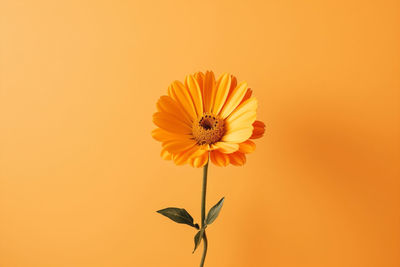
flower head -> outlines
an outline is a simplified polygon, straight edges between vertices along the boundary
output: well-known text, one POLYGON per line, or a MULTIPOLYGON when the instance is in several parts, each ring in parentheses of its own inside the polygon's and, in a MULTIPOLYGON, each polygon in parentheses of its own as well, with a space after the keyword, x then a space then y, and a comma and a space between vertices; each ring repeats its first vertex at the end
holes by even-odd
POLYGON ((253 96, 245 81, 238 84, 235 76, 228 74, 223 74, 217 81, 213 72, 208 71, 204 73, 200 72, 187 76, 184 83, 175 80, 168 88, 168 95, 161 96, 157 104, 157 111, 153 116, 153 121, 159 127, 152 131, 152 137, 162 143, 161 155, 163 159, 172 160, 178 165, 189 164, 195 167, 202 167, 208 162, 209 156, 212 162, 219 166, 226 166, 230 163, 239 166, 244 164, 246 160, 245 154, 253 152, 255 148, 255 143, 249 139, 261 138, 265 130, 264 123, 256 120, 257 101, 253 96))

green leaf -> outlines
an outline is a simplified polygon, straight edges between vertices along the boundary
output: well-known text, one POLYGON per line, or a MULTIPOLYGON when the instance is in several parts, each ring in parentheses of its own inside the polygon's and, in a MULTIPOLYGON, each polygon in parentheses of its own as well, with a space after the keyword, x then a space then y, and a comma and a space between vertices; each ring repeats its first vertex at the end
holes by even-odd
POLYGON ((196 228, 196 226, 193 222, 193 219, 191 215, 184 209, 170 207, 168 208, 157 211, 159 213, 165 216, 178 223, 182 224, 186 224, 195 228, 196 228))
POLYGON ((216 205, 212 207, 208 213, 206 220, 206 224, 208 225, 214 222, 218 216, 223 205, 224 200, 224 196, 216 205))
POLYGON ((195 245, 194 249, 192 253, 194 253, 197 248, 200 244, 204 234, 204 228, 203 228, 199 231, 198 231, 194 238, 194 241, 195 245))

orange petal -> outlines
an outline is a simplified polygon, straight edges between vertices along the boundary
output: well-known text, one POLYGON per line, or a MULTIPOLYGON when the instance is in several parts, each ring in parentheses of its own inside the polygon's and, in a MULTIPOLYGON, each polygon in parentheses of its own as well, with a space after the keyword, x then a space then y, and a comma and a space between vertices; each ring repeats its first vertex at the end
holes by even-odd
POLYGON ((228 94, 228 98, 229 96, 237 86, 237 78, 233 75, 231 75, 231 84, 230 89, 228 94))
POLYGON ((188 75, 185 82, 187 87, 188 88, 192 98, 197 114, 197 116, 202 116, 203 112, 203 101, 200 87, 197 81, 193 75, 188 75))
POLYGON ((227 96, 227 100, 231 94, 236 87, 237 85, 237 78, 233 75, 231 75, 231 85, 227 96))
POLYGON ((173 133, 160 128, 157 128, 152 131, 152 137, 156 140, 162 142, 179 139, 189 139, 193 136, 189 135, 185 135, 173 133))
POLYGON ((229 74, 225 74, 223 75, 222 75, 218 82, 217 87, 217 89, 215 97, 213 106, 212 111, 213 114, 219 114, 220 111, 225 103, 228 94, 230 89, 231 83, 231 77, 229 74))
POLYGON ((190 126, 192 125, 192 122, 190 118, 187 113, 182 108, 172 97, 168 96, 161 96, 157 103, 157 107, 158 111, 163 112, 170 114, 180 120, 181 120, 190 126))
POLYGON ((252 93, 252 90, 249 88, 248 88, 246 93, 242 100, 242 102, 240 104, 247 100, 251 97, 252 93))
POLYGON ((172 158, 172 154, 171 154, 166 150, 163 148, 161 149, 161 153, 160 155, 162 159, 167 160, 171 160, 172 158))
POLYGON ((159 127, 170 132, 180 134, 191 134, 192 131, 190 127, 181 120, 180 120, 173 116, 167 113, 163 112, 157 112, 153 114, 153 122, 159 127))
POLYGON ((180 82, 178 81, 174 81, 171 85, 168 92, 171 97, 179 103, 184 111, 188 114, 192 121, 196 119, 197 117, 196 110, 191 96, 187 87, 180 82))
POLYGON ((214 73, 211 71, 207 71, 204 78, 202 95, 203 97, 204 107, 204 111, 209 113, 212 111, 212 107, 213 105, 216 92, 216 83, 214 73))
MULTIPOLYGON (((206 75, 202 72, 196 72, 194 76, 198 83, 199 84, 202 95, 203 95, 203 87, 205 76, 206 75)), ((203 106, 204 104, 204 97, 203 99, 203 106)))
POLYGON ((258 121, 256 120, 253 124, 254 129, 251 137, 249 138, 254 139, 260 138, 264 135, 265 129, 265 125, 262 121, 258 121))
POLYGON ((244 142, 239 144, 239 151, 243 153, 252 153, 256 148, 256 146, 254 142, 250 140, 248 140, 244 142))
POLYGON ((238 151, 237 152, 230 154, 228 154, 229 158, 231 164, 236 166, 240 166, 244 165, 246 161, 246 155, 238 151))
POLYGON ((162 147, 169 152, 173 154, 176 154, 189 149, 195 146, 196 142, 193 140, 188 139, 186 140, 175 140, 167 141, 162 143, 162 147))
POLYGON ((174 155, 173 158, 175 164, 178 165, 182 165, 190 162, 191 158, 196 157, 199 155, 201 155, 203 151, 201 150, 200 146, 195 145, 187 150, 174 155))
POLYGON ((223 166, 227 166, 229 163, 229 158, 228 154, 223 153, 218 151, 219 150, 214 150, 210 152, 210 158, 212 162, 216 165, 221 167, 223 166))

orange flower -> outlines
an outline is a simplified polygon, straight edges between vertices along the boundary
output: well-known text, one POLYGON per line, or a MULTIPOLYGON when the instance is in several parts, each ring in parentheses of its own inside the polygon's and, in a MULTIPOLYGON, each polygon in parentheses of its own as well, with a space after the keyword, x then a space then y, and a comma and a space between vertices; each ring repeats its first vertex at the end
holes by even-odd
POLYGON ((200 72, 187 76, 184 84, 176 80, 168 87, 168 96, 161 96, 157 104, 157 111, 153 116, 153 121, 159 127, 152 131, 152 137, 162 143, 161 158, 168 160, 172 160, 178 165, 189 164, 195 167, 203 167, 208 161, 209 154, 212 162, 219 166, 226 166, 230 163, 237 166, 243 165, 246 161, 245 154, 253 152, 256 146, 250 139, 260 138, 264 134, 265 126, 263 122, 256 120, 257 101, 252 95, 252 90, 248 88, 246 81, 239 84, 233 75, 224 74, 216 82, 214 72, 208 71, 204 74, 200 72))

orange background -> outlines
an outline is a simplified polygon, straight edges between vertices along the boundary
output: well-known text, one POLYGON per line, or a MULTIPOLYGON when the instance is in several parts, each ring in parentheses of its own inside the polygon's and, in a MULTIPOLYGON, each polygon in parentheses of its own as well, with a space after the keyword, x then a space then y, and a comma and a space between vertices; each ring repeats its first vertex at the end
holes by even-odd
POLYGON ((219 74, 228 71, 247 81, 259 99, 259 118, 267 123, 267 135, 257 142, 257 149, 244 167, 210 168, 208 207, 225 195, 226 201, 220 217, 208 230, 210 243, 206 266, 400 267, 400 122, 400 5, 399 1, 135 1, 40 1, 2 0, 0 6, 1 21, 0 44, 0 267, 143 266, 198 266, 201 253, 192 254, 194 230, 167 220, 154 211, 169 206, 186 207, 198 221, 200 213, 201 169, 178 167, 159 158, 160 144, 151 139, 152 117, 157 99, 174 79, 183 79, 185 74, 210 69, 219 74))

